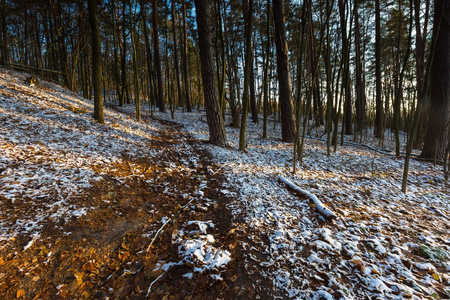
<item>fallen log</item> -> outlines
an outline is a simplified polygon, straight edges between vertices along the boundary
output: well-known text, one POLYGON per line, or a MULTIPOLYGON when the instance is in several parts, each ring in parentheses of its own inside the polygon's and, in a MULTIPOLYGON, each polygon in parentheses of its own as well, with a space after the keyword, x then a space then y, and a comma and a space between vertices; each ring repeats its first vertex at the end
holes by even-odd
POLYGON ((279 181, 285 184, 290 188, 295 191, 307 197, 314 203, 316 208, 319 213, 325 217, 325 219, 329 220, 337 218, 336 214, 326 207, 325 206, 315 195, 307 191, 302 189, 291 181, 280 175, 281 176, 278 176, 279 181))
POLYGON ((55 70, 46 69, 42 68, 37 68, 35 67, 18 64, 15 64, 9 63, 5 65, 10 68, 19 70, 24 71, 33 71, 38 72, 36 71, 50 73, 60 75, 64 75, 64 72, 59 71, 55 70))

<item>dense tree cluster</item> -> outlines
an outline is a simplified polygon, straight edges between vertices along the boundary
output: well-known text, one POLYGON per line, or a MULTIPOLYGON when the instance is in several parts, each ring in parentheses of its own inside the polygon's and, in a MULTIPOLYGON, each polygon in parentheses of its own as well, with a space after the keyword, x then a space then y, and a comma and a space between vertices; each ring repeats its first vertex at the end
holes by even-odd
POLYGON ((448 159, 450 110, 449 0, 406 0, 376 1, 354 0, 290 0, 200 1, 156 0, 60 1, 0 0, 0 63, 5 66, 25 69, 45 78, 59 82, 88 98, 94 93, 96 106, 95 118, 103 123, 100 107, 103 100, 121 105, 136 103, 136 117, 140 121, 141 101, 148 103, 149 110, 174 111, 179 107, 188 112, 195 108, 206 107, 212 143, 225 144, 224 120, 228 111, 232 117, 231 126, 241 127, 240 149, 245 150, 246 114, 250 111, 253 122, 259 122, 258 113, 263 115, 263 137, 267 135, 268 117, 282 122, 282 140, 294 143, 296 156, 301 159, 304 138, 314 126, 324 126, 328 142, 328 154, 346 134, 352 134, 356 141, 370 134, 379 139, 382 146, 386 134, 392 134, 396 141, 396 154, 400 156, 401 131, 408 133, 407 158, 413 147, 423 147, 422 157, 437 160, 448 159))

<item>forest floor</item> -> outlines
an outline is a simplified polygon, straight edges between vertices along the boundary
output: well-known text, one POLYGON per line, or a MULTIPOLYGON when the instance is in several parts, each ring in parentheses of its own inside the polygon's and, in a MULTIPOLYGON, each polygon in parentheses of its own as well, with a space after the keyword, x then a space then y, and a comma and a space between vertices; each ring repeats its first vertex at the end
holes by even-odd
MULTIPOLYGON (((76 96, 50 83, 41 82, 37 88, 24 85, 25 76, 2 70, 0 84, 1 155, 0 160, 0 291, 1 299, 21 298, 36 299, 63 298, 199 299, 232 298, 244 294, 255 295, 253 284, 262 279, 257 273, 250 279, 241 262, 244 258, 238 238, 245 240, 232 226, 232 218, 226 206, 233 200, 228 191, 221 193, 224 178, 222 174, 211 172, 216 168, 209 153, 200 142, 195 140, 182 130, 181 125, 168 121, 145 117, 141 124, 133 121, 129 115, 113 111, 106 111, 106 125, 99 125, 91 119, 92 106, 76 96)), ((271 286, 262 284, 258 294, 273 294, 271 286)))
MULTIPOLYGON (((105 125, 97 124, 92 118, 92 102, 53 84, 42 81, 34 88, 24 84, 27 75, 0 69, 0 298, 55 299, 81 298, 114 299, 298 299, 413 298, 446 299, 450 297, 450 183, 443 178, 442 167, 419 161, 412 161, 407 193, 400 192, 403 159, 373 151, 378 140, 363 140, 373 148, 348 142, 330 156, 326 156, 326 143, 317 137, 306 139, 304 157, 297 174, 292 174, 292 145, 280 142, 280 126, 271 122, 268 139, 261 139, 261 125, 249 123, 247 134, 248 154, 237 151, 239 130, 227 127, 228 148, 209 145, 206 118, 201 112, 187 114, 177 110, 172 121, 170 113, 144 114, 142 123, 134 121, 133 106, 105 109, 105 125), (294 193, 278 180, 281 175, 319 198, 338 216, 334 221, 326 221, 305 197, 294 193)), ((320 128, 310 134, 320 135, 320 128)))

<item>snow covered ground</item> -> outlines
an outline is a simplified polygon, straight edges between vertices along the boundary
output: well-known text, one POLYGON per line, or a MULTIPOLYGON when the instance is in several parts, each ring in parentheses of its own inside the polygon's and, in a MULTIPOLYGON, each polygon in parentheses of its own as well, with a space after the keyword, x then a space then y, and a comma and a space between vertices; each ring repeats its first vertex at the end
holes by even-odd
MULTIPOLYGON (((211 172, 223 172, 227 179, 223 184, 222 194, 238 192, 236 199, 229 207, 235 217, 236 230, 245 233, 252 244, 242 242, 247 258, 285 297, 303 299, 357 299, 450 298, 450 183, 443 178, 441 167, 412 160, 407 194, 403 194, 400 189, 403 160, 354 145, 338 146, 338 151, 327 158, 325 142, 306 138, 304 157, 297 174, 292 174, 292 145, 281 142, 279 124, 270 123, 269 139, 261 139, 262 128, 249 122, 247 134, 248 154, 237 151, 239 130, 226 127, 230 149, 206 144, 220 168, 211 172), (294 193, 276 178, 281 174, 303 189, 314 194, 339 216, 334 222, 325 221, 307 199, 294 193)), ((26 233, 33 238, 25 248, 30 247, 39 234, 43 219, 77 218, 91 209, 88 204, 80 208, 70 201, 104 174, 113 172, 116 165, 121 164, 124 156, 149 157, 158 155, 158 147, 149 147, 162 130, 158 123, 138 123, 122 113, 105 110, 106 125, 99 125, 91 119, 92 103, 55 85, 43 81, 37 88, 24 85, 25 75, 1 70, 0 75, 0 203, 4 209, 0 213, 0 242, 12 239, 19 233, 26 233)), ((173 238, 182 259, 189 257, 205 269, 218 263, 221 269, 229 261, 228 252, 213 249, 211 236, 206 231, 191 240, 173 238)), ((187 132, 202 140, 209 139, 205 114, 175 112, 175 121, 183 124, 187 132)), ((155 113, 157 117, 170 120, 170 114, 155 113)), ((204 227, 198 222, 199 232, 204 227)))
MULTIPOLYGON (((262 125, 254 125, 249 119, 247 135, 248 154, 237 151, 239 130, 227 126, 227 137, 231 148, 208 146, 229 181, 224 184, 224 191, 228 188, 239 191, 238 201, 230 207, 234 215, 244 216, 245 222, 236 224, 242 231, 251 234, 251 240, 260 246, 256 249, 246 245, 248 260, 256 260, 264 276, 272 281, 274 286, 290 298, 309 299, 357 299, 377 297, 382 299, 425 298, 450 298, 450 183, 444 179, 441 167, 412 160, 407 193, 403 194, 400 189, 403 159, 381 154, 360 146, 339 146, 337 151, 327 158, 325 142, 307 138, 303 161, 296 176, 292 172, 293 146, 280 141, 280 127, 269 131, 269 139, 262 139, 262 125), (285 185, 277 180, 277 175, 282 175, 316 196, 339 216, 332 224, 322 219, 308 200, 289 191, 285 185), (264 260, 257 260, 254 251, 263 254, 264 260)), ((183 123, 187 131, 200 139, 208 140, 206 117, 200 113, 193 113, 189 119, 182 113, 176 113, 175 121, 183 123)), ((273 129, 273 123, 269 123, 269 128, 273 129)))
MULTIPOLYGON (((37 236, 43 220, 50 218, 56 220, 63 218, 79 217, 87 212, 90 206, 78 207, 71 205, 71 199, 76 198, 81 190, 91 186, 92 180, 101 180, 101 175, 113 171, 116 165, 122 162, 124 155, 131 157, 151 157, 157 154, 158 149, 150 147, 153 137, 158 136, 158 124, 135 123, 130 117, 107 109, 105 113, 106 125, 99 125, 92 119, 93 107, 92 103, 56 85, 42 81, 37 87, 31 87, 24 84, 27 75, 0 69, 0 200, 14 211, 14 207, 20 210, 15 219, 15 224, 4 224, 4 220, 9 218, 0 218, 0 241, 14 238, 18 232, 27 232, 32 236, 37 236), (47 199, 58 199, 50 202, 47 199)), ((8 214, 11 212, 3 210, 0 214, 8 214)))

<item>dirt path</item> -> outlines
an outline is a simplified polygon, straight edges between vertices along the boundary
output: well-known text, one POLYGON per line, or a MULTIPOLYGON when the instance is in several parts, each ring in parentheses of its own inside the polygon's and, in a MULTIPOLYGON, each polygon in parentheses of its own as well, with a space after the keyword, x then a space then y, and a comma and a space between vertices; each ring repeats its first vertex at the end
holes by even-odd
MULTIPOLYGON (((262 280, 245 259, 240 241, 249 239, 245 233, 233 228, 227 206, 233 200, 223 187, 224 178, 213 163, 209 154, 198 142, 185 135, 179 125, 155 119, 167 127, 150 146, 161 150, 157 158, 136 160, 123 154, 126 158, 124 163, 116 166, 92 187, 72 200, 74 206, 87 208, 86 215, 66 221, 49 219, 42 220, 43 228, 39 238, 29 247, 30 237, 24 233, 0 248, 0 293, 3 299, 19 298, 36 299, 92 298, 103 299, 187 299, 251 299, 263 294, 270 295, 270 288, 258 285, 262 280), (232 259, 217 279, 217 270, 208 270, 201 273, 193 272, 194 264, 186 262, 180 264, 179 249, 180 245, 173 241, 176 236, 190 230, 195 232, 196 224, 188 221, 212 221, 207 233, 213 236, 215 248, 229 252, 232 259), (173 219, 156 238, 151 248, 147 248, 167 217, 173 219), (119 175, 126 180, 118 181, 114 175, 119 175), (191 278, 182 275, 193 273, 191 278), (152 289, 148 291, 149 285, 153 282, 152 289)), ((20 217, 28 208, 3 200, 0 207, 6 215, 20 217)))

